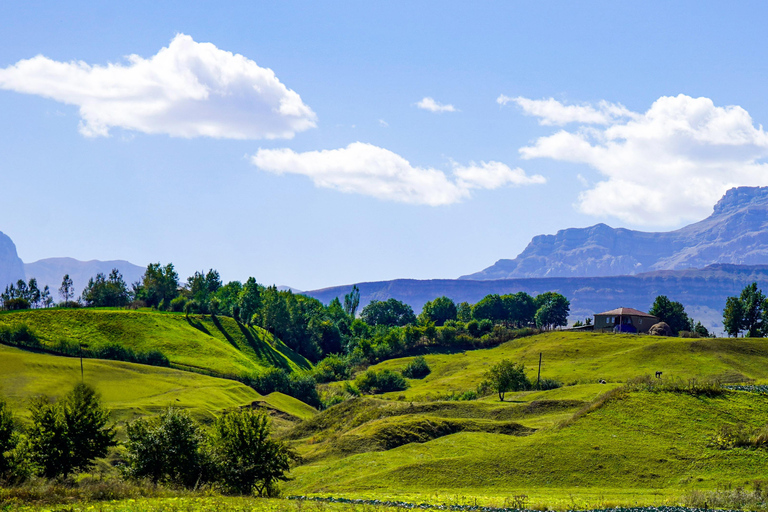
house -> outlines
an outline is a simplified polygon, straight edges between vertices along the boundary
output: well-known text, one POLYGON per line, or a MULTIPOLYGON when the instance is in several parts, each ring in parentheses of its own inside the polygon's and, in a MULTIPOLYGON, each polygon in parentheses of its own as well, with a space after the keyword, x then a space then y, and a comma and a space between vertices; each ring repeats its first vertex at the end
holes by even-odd
POLYGON ((594 314, 594 330, 598 331, 607 329, 623 332, 631 332, 648 333, 651 326, 659 322, 659 318, 644 312, 631 308, 620 307, 616 309, 600 313, 594 314))

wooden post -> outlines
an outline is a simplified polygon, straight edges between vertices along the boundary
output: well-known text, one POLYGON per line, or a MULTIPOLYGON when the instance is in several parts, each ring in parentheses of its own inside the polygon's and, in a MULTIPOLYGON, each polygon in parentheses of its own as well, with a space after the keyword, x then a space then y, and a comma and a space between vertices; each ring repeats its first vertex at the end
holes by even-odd
POLYGON ((540 378, 542 359, 542 354, 540 351, 540 356, 538 369, 537 382, 537 389, 539 386, 540 382, 540 378))

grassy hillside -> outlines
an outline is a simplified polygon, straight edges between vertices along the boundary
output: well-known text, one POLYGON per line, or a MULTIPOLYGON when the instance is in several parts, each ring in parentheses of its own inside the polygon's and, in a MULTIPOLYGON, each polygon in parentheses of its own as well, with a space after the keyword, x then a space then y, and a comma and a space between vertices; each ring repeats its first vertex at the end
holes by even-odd
MULTIPOLYGON (((270 409, 295 418, 305 419, 314 415, 314 409, 295 399, 279 393, 262 396, 251 388, 234 381, 205 376, 189 372, 113 361, 86 359, 84 363, 84 380, 100 393, 106 407, 111 411, 113 420, 121 422, 128 421, 140 416, 155 415, 170 405, 188 410, 198 420, 207 421, 224 409, 252 404, 270 409)), ((24 418, 27 414, 26 405, 29 398, 36 395, 58 397, 70 390, 81 379, 79 359, 26 352, 15 348, 0 346, 0 394, 7 398, 15 411, 24 418)))
POLYGON ((256 327, 248 328, 228 317, 216 317, 193 315, 188 319, 182 314, 106 309, 41 309, 0 314, 0 326, 25 324, 46 344, 50 345, 59 340, 65 340, 85 343, 95 348, 102 344, 115 343, 137 351, 160 350, 172 363, 182 366, 202 369, 224 374, 253 374, 269 367, 279 367, 288 370, 306 369, 311 367, 310 363, 263 329, 256 327))
MULTIPOLYGON (((710 446, 710 439, 721 425, 743 422, 753 427, 764 426, 768 417, 768 403, 763 396, 741 392, 729 392, 718 398, 701 398, 683 394, 636 392, 611 402, 567 426, 552 426, 532 433, 520 432, 513 434, 485 429, 470 429, 388 449, 376 448, 343 456, 344 439, 357 431, 359 436, 374 436, 375 431, 383 432, 381 417, 367 413, 366 422, 331 441, 336 447, 293 471, 295 480, 287 484, 287 492, 386 497, 394 496, 424 499, 433 496, 461 495, 503 498, 521 494, 550 503, 576 498, 593 506, 606 499, 624 502, 659 503, 659 495, 673 500, 694 488, 712 489, 749 484, 768 473, 768 451, 761 449, 718 450, 710 446)), ((442 407, 438 401, 431 412, 422 404, 414 404, 415 412, 408 416, 405 424, 465 415, 476 405, 476 417, 518 418, 523 425, 526 418, 534 418, 541 403, 488 405, 478 402, 442 407)), ((314 455, 322 439, 310 437, 304 440, 303 452, 314 455)), ((550 414, 553 409, 568 410, 568 403, 551 403, 541 408, 542 414, 550 414)), ((359 401, 358 412, 366 416, 364 401, 359 401)), ((323 422, 324 412, 308 423, 323 422)), ((501 423, 498 418, 485 423, 501 423)))
MULTIPOLYGON (((616 334, 554 332, 518 339, 495 348, 457 353, 427 355, 426 359, 432 371, 426 378, 410 381, 411 387, 403 392, 390 393, 385 397, 413 400, 442 396, 476 388, 488 368, 503 358, 524 362, 529 377, 535 381, 540 352, 542 356, 542 377, 554 378, 565 384, 595 383, 602 378, 610 383, 624 382, 634 377, 662 371, 665 378, 717 378, 724 382, 768 381, 768 342, 761 339, 686 339, 616 334)), ((412 358, 403 358, 383 362, 374 368, 403 369, 412 358)))

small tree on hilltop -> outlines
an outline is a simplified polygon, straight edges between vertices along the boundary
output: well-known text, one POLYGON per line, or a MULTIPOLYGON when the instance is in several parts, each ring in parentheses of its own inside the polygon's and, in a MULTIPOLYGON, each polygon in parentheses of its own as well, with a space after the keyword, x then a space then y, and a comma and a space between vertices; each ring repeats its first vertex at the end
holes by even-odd
POLYGON ((530 388, 530 383, 525 374, 524 364, 520 363, 514 363, 510 360, 505 359, 491 367, 485 375, 485 384, 498 393, 500 401, 504 400, 505 393, 511 391, 518 391, 525 390, 530 388))
POLYGON ((69 275, 70 274, 64 274, 61 285, 59 289, 59 293, 63 300, 65 306, 73 299, 74 295, 74 287, 73 282, 69 275))
POLYGON ((679 302, 671 301, 667 296, 662 295, 657 296, 648 314, 650 314, 659 318, 661 322, 667 323, 670 327, 676 337, 680 331, 689 331, 693 330, 693 324, 685 311, 683 304, 679 302))
POLYGON ((753 337, 764 337, 768 329, 768 301, 754 281, 743 289, 739 297, 728 297, 723 314, 723 321, 724 327, 729 336, 738 336, 739 332, 746 331, 746 336, 753 337))

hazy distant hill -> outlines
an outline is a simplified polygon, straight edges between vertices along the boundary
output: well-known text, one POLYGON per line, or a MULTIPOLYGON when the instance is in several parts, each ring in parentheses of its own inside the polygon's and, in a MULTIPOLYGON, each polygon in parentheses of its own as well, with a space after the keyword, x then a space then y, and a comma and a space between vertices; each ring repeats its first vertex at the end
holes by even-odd
MULTIPOLYGON (((682 302, 691 316, 718 332, 722 332, 722 312, 727 297, 738 294, 746 284, 756 281, 763 290, 768 291, 768 266, 743 266, 719 264, 700 269, 649 272, 632 276, 618 276, 575 278, 531 278, 476 281, 470 280, 400 280, 362 283, 358 283, 361 295, 360 309, 373 300, 385 300, 392 297, 410 304, 418 315, 426 301, 445 294, 456 302, 465 301, 474 303, 486 295, 494 293, 503 294, 524 291, 532 295, 548 291, 557 291, 571 300, 571 320, 582 319, 595 313, 621 307, 630 307, 647 311, 657 295, 667 295, 673 300, 682 302)), ((335 297, 343 298, 353 285, 347 285, 307 292, 303 292, 328 304, 335 297)))
POLYGON ((717 263, 748 265, 768 264, 768 187, 742 187, 729 190, 715 206, 711 217, 671 232, 641 232, 599 224, 586 228, 572 228, 559 231, 554 235, 535 236, 524 251, 514 259, 503 259, 482 271, 461 277, 460 279, 482 280, 533 277, 586 277, 628 275, 657 270, 700 268, 717 263))
POLYGON ((62 279, 65 274, 69 274, 74 284, 76 296, 80 294, 87 284, 89 279, 99 273, 109 274, 113 268, 117 268, 122 274, 125 281, 130 287, 131 283, 140 280, 146 268, 138 266, 123 260, 101 261, 96 260, 86 261, 81 261, 71 258, 48 258, 31 263, 23 264, 27 279, 35 276, 41 288, 47 284, 53 292, 52 294, 55 300, 59 299, 55 292, 61 285, 62 279))
POLYGON ((21 259, 18 257, 16 247, 12 240, 5 233, 0 232, 0 291, 4 290, 7 285, 16 282, 17 280, 25 278, 24 265, 21 259))

